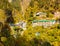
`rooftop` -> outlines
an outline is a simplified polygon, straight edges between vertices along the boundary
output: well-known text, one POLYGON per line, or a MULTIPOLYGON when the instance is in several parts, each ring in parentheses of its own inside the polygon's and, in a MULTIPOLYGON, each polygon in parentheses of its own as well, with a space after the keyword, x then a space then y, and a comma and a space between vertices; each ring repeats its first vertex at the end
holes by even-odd
POLYGON ((35 20, 32 22, 54 22, 56 20, 35 20))

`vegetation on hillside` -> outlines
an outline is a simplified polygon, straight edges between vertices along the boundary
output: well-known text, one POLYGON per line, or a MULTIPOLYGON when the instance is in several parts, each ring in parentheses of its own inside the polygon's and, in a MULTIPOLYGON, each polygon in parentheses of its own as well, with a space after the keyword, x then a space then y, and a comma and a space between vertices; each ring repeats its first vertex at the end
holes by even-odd
MULTIPOLYGON (((59 11, 60 13, 60 1, 58 0, 47 0, 49 1, 45 0, 31 0, 31 1, 25 10, 25 13, 23 17, 22 10, 22 6, 24 6, 20 4, 21 2, 21 0, 14 0, 10 3, 9 4, 8 0, 0 0, 0 4, 1 2, 0 7, 0 46, 60 46, 60 24, 55 24, 52 26, 48 28, 43 28, 45 27, 41 26, 32 27, 32 21, 40 18, 38 17, 34 17, 34 13, 35 14, 38 12, 46 12, 47 13, 46 18, 48 18, 52 19, 54 16, 54 12, 59 11), (9 24, 15 24, 21 21, 22 21, 23 21, 27 23, 26 28, 28 29, 24 30, 18 26, 13 26, 9 24)), ((60 18, 58 18, 54 20, 59 20, 60 22, 60 18)))

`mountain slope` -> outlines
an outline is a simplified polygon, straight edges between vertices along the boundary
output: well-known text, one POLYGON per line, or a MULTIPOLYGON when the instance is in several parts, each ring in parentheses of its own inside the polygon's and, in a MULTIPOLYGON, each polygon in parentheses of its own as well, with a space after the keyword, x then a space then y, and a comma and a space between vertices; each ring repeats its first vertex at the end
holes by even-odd
POLYGON ((20 4, 21 4, 21 7, 23 16, 24 16, 26 8, 29 6, 31 0, 22 0, 20 4))

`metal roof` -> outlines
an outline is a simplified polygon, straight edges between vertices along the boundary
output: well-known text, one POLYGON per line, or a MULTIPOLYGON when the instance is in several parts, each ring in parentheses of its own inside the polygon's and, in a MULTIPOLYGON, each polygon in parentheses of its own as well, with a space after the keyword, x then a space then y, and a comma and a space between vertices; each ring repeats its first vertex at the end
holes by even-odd
POLYGON ((34 20, 31 22, 54 22, 56 20, 34 20))

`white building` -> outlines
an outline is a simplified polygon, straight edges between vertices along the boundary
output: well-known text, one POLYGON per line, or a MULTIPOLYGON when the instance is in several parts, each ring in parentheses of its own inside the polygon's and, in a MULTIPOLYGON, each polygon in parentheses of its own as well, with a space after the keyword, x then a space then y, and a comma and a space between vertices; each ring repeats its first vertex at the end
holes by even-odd
POLYGON ((33 16, 38 16, 42 17, 47 15, 47 13, 43 12, 38 12, 33 16))
POLYGON ((48 27, 53 25, 57 22, 54 20, 36 20, 32 22, 32 26, 34 27, 37 26, 41 26, 48 27))
POLYGON ((58 11, 54 13, 54 17, 56 18, 60 18, 60 11, 59 13, 58 11))
POLYGON ((18 26, 24 30, 26 30, 26 22, 22 21, 17 23, 16 22, 15 26, 18 26))

